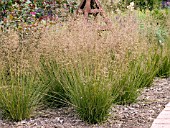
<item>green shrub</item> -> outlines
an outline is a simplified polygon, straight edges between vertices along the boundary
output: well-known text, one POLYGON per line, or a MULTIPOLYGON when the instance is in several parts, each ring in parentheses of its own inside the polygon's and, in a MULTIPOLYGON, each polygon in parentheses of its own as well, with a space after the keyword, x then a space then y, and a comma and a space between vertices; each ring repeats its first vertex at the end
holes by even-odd
POLYGON ((8 67, 8 68, 1 71, 0 80, 0 108, 2 111, 5 118, 9 118, 13 120, 18 121, 28 118, 32 115, 34 111, 40 104, 41 100, 43 97, 43 92, 44 94, 46 89, 45 86, 42 84, 41 84, 37 77, 36 73, 26 72, 24 70, 20 71, 15 71, 11 69, 13 68, 8 67))
POLYGON ((131 4, 130 3, 130 2, 134 2, 136 7, 137 8, 138 8, 142 11, 146 11, 144 10, 149 9, 150 11, 154 9, 155 8, 159 8, 161 4, 161 1, 163 0, 121 0, 122 4, 125 4, 127 8, 127 5, 131 4))

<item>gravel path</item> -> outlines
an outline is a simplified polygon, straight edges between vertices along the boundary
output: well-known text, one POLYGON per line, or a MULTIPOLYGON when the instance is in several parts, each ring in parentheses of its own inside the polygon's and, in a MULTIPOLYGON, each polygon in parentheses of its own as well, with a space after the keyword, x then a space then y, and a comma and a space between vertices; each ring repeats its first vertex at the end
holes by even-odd
POLYGON ((156 78, 151 88, 147 88, 143 90, 141 95, 138 98, 137 102, 128 106, 117 105, 112 107, 110 114, 111 115, 107 121, 102 124, 92 125, 90 125, 78 119, 73 109, 71 108, 54 109, 50 109, 42 110, 37 112, 35 117, 28 120, 24 120, 20 122, 10 122, 6 120, 0 120, 0 128, 150 128, 152 124, 153 121, 164 108, 165 105, 169 102, 170 102, 170 78, 166 79, 164 79, 156 78))

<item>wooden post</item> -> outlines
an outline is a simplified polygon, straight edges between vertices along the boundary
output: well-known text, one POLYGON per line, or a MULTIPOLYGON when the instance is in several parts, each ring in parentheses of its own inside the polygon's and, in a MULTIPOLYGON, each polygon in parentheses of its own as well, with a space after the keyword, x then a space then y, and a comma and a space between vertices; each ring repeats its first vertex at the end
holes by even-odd
POLYGON ((77 8, 76 14, 83 13, 86 20, 88 20, 88 15, 90 14, 94 14, 96 16, 99 14, 103 17, 104 21, 107 25, 108 26, 110 26, 111 28, 112 24, 111 21, 108 19, 99 1, 100 0, 82 0, 79 6, 78 5, 78 10, 77 8))

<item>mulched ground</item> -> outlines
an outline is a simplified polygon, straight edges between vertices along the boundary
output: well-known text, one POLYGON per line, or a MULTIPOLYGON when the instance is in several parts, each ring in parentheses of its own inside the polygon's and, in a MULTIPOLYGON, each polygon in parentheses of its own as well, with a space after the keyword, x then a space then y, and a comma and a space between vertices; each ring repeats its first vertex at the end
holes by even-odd
POLYGON ((20 122, 10 122, 6 120, 0 120, 0 128, 150 128, 151 125, 153 121, 163 109, 165 105, 169 102, 170 102, 170 78, 164 79, 156 78, 154 81, 153 86, 149 88, 145 88, 142 92, 142 93, 138 98, 137 102, 129 106, 115 105, 112 108, 110 112, 110 116, 108 120, 102 124, 92 125, 90 125, 80 120, 76 115, 73 109, 71 108, 52 109, 48 109, 37 111, 36 115, 35 117, 28 120, 24 120, 20 122))

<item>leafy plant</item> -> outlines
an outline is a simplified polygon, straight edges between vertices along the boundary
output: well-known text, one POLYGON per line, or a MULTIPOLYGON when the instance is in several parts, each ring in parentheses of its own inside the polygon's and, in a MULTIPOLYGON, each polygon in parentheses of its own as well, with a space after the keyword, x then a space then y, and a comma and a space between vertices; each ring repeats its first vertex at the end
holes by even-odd
POLYGON ((159 8, 160 6, 160 4, 162 0, 121 0, 122 5, 125 7, 126 7, 132 2, 136 3, 135 4, 135 7, 140 9, 140 11, 146 11, 146 9, 149 9, 151 11, 156 8, 159 8))

